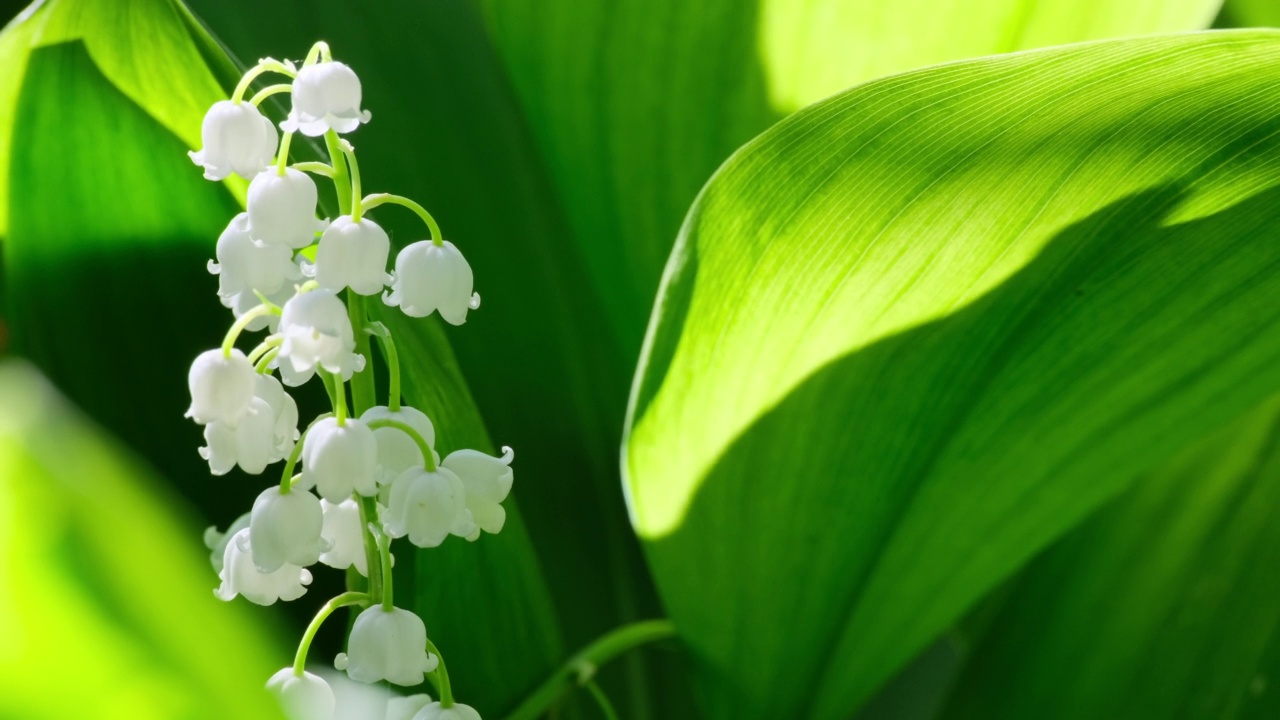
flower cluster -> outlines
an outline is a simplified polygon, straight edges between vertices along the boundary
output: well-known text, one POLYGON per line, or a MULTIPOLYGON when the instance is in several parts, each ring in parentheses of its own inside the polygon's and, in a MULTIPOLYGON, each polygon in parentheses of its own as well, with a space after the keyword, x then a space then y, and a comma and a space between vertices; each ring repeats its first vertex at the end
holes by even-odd
POLYGON ((203 426, 206 445, 198 450, 216 476, 238 467, 258 475, 272 463, 284 461, 280 482, 264 489, 248 512, 222 534, 211 528, 205 539, 222 583, 214 594, 227 601, 239 596, 261 605, 298 599, 307 592, 313 564, 356 569, 364 582, 324 604, 304 636, 292 667, 281 669, 267 683, 294 720, 331 720, 335 698, 325 680, 305 670, 307 651, 318 627, 334 610, 350 606, 361 608, 335 666, 356 681, 416 686, 431 678, 440 696, 438 703, 421 694, 391 702, 388 717, 417 720, 479 717, 471 707, 454 703, 442 659, 417 614, 393 605, 391 540, 402 537, 422 549, 438 546, 452 534, 470 541, 503 528, 503 502, 512 486, 511 449, 498 457, 463 448, 441 458, 435 451, 435 427, 426 413, 401 404, 399 361, 389 329, 368 317, 365 297, 375 295, 413 318, 437 312, 447 322, 460 326, 479 304, 469 265, 426 210, 407 198, 386 194, 363 196, 354 148, 341 137, 369 121, 358 76, 318 42, 301 66, 265 58, 245 74, 230 100, 215 103, 202 122, 202 149, 190 155, 211 181, 235 174, 249 181, 246 211, 233 218, 219 239, 208 270, 218 276, 218 295, 236 317, 221 346, 198 355, 188 375, 192 403, 186 415, 203 426), (391 244, 387 233, 365 213, 383 204, 397 204, 413 210, 427 225, 429 238, 404 247, 387 273, 391 244), (334 407, 300 432, 298 406, 285 388, 300 386, 318 375, 334 407), (381 342, 390 374, 387 404, 375 405, 373 369, 367 361, 371 337, 381 342), (288 162, 294 133, 325 140, 330 162, 288 162), (318 190, 311 173, 332 179, 341 215, 331 221, 317 218, 318 190), (283 139, 258 107, 267 97, 290 92, 293 108, 280 124, 283 139), (247 101, 244 96, 255 79, 268 72, 286 75, 292 82, 265 87, 247 101), (269 334, 247 354, 234 347, 241 333, 266 330, 269 334))

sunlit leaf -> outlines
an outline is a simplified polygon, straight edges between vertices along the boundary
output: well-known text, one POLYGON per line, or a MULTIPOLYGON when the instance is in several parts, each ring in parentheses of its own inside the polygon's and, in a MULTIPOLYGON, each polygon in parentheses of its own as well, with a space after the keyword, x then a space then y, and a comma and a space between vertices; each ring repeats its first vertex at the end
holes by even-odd
POLYGON ((1115 41, 956 64, 873 82, 791 117, 745 148, 713 178, 689 216, 670 264, 636 387, 625 463, 634 516, 671 614, 702 663, 707 717, 843 717, 992 588, 1141 475, 1280 391, 1280 253, 1275 185, 1280 179, 1276 79, 1280 34, 1254 31, 1115 41))

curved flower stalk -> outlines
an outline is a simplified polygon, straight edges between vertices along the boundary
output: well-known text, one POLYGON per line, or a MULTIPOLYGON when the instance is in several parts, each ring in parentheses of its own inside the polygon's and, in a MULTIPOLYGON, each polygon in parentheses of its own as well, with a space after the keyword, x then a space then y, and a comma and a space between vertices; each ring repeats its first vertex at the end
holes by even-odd
POLYGON ((505 512, 500 505, 512 486, 511 450, 498 459, 475 450, 454 447, 442 464, 434 446, 436 427, 426 411, 401 404, 398 358, 390 331, 367 318, 364 296, 381 294, 415 318, 438 311, 446 321, 459 326, 479 304, 470 267, 424 207, 406 198, 385 193, 363 197, 355 148, 339 137, 370 121, 355 70, 333 59, 326 43, 316 43, 301 66, 265 58, 246 73, 230 99, 213 104, 202 125, 203 149, 190 155, 212 181, 234 173, 250 180, 246 211, 232 218, 217 243, 208 271, 218 277, 217 294, 235 316, 220 346, 196 357, 188 377, 192 400, 187 416, 205 427, 206 446, 199 450, 216 476, 238 467, 253 475, 282 460, 281 477, 260 493, 252 509, 223 534, 210 527, 205 539, 222 582, 214 594, 228 602, 238 596, 263 605, 304 596, 315 564, 357 569, 364 586, 326 601, 300 641, 293 666, 279 671, 266 682, 292 720, 332 720, 335 706, 332 688, 305 668, 309 647, 320 625, 340 607, 360 610, 351 632, 348 653, 335 662, 355 680, 415 686, 430 677, 440 696, 415 695, 388 709, 403 718, 480 718, 471 707, 454 702, 443 657, 428 637, 423 618, 394 604, 392 538, 406 536, 419 547, 435 547, 452 535, 472 541, 502 529, 505 512), (390 238, 366 213, 383 204, 398 204, 415 212, 425 222, 431 239, 410 245, 395 259, 396 275, 389 274, 390 238), (334 407, 298 433, 298 407, 287 390, 319 378, 334 407), (390 381, 386 401, 379 406, 366 356, 369 336, 382 342, 390 381), (294 133, 324 138, 330 162, 288 162, 294 133), (332 224, 318 215, 316 185, 309 172, 334 182, 341 212, 332 224), (256 106, 267 96, 288 92, 293 108, 277 128, 256 106), (246 100, 251 84, 268 72, 287 76, 291 83, 269 86, 246 100), (236 347, 243 333, 269 332, 248 354, 236 347), (390 499, 390 509, 378 504, 377 495, 390 499))

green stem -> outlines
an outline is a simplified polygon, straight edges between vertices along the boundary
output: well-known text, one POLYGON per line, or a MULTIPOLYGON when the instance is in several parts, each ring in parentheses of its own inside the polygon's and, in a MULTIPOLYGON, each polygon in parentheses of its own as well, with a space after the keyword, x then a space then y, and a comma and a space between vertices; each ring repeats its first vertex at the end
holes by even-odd
POLYGON ((397 350, 389 330, 382 322, 371 322, 366 328, 366 333, 378 338, 382 346, 388 367, 389 375, 388 409, 393 412, 398 412, 401 407, 401 384, 400 367, 397 350))
POLYGON ((352 206, 351 217, 354 222, 360 222, 362 215, 362 201, 361 178, 357 159, 353 147, 347 141, 342 141, 340 145, 349 167, 351 187, 352 206))
POLYGON ((329 129, 324 136, 334 174, 333 178, 340 214, 344 215, 351 214, 351 199, 350 181, 346 163, 340 145, 340 139, 335 131, 329 129))
POLYGON ((386 427, 397 429, 409 436, 415 443, 424 457, 424 467, 429 473, 437 470, 432 449, 423 436, 413 427, 401 421, 390 419, 378 419, 368 423, 369 429, 376 429, 386 427))
POLYGON ((408 208, 417 214, 429 228, 430 238, 435 245, 440 246, 444 241, 438 224, 432 215, 419 204, 405 197, 384 193, 376 193, 365 197, 362 202, 363 209, 367 211, 384 204, 395 204, 408 208))
POLYGON ((270 364, 276 359, 280 352, 280 347, 273 347, 266 352, 258 361, 255 367, 256 374, 268 374, 270 371, 270 364))
POLYGON ((323 606, 308 626, 298 647, 293 666, 294 675, 301 678, 305 671, 306 657, 311 644, 321 625, 333 612, 342 607, 353 605, 368 605, 371 599, 366 593, 352 592, 346 592, 331 599, 323 606))
POLYGON ((277 335, 268 336, 268 337, 248 354, 247 358, 251 363, 255 363, 272 349, 277 348, 281 345, 283 340, 281 336, 277 335))
POLYGON ((222 346, 224 357, 230 357, 234 345, 240 334, 248 324, 259 317, 269 314, 279 314, 279 310, 265 305, 259 305, 250 310, 236 320, 225 336, 222 346))
POLYGON ((276 72, 291 77, 296 77, 296 73, 280 62, 270 59, 265 59, 257 65, 247 71, 238 84, 234 91, 231 99, 234 104, 240 104, 250 84, 259 76, 267 72, 276 72))
POLYGON ((618 628, 595 641, 575 655, 561 668, 532 693, 517 709, 507 716, 507 720, 534 720, 541 717, 561 695, 570 682, 585 669, 590 670, 600 666, 627 651, 642 645, 675 636, 675 628, 669 620, 650 620, 635 623, 618 628))
POLYGON ((325 163, 312 161, 294 163, 290 167, 300 171, 308 172, 326 177, 332 179, 335 177, 335 171, 333 167, 325 163))
POLYGON ((262 89, 250 99, 250 103, 256 106, 260 105, 267 98, 277 94, 292 92, 292 84, 275 84, 262 89))
POLYGON ((362 536, 366 554, 366 567, 368 574, 369 595, 378 601, 382 598, 383 588, 382 567, 380 561, 380 555, 376 540, 370 530, 371 524, 378 524, 376 498, 355 495, 360 515, 362 531, 362 536))
POLYGON ((605 693, 594 680, 589 680, 583 685, 596 701, 603 715, 606 720, 618 720, 618 716, 612 704, 605 693))
POLYGON ((345 426, 348 413, 346 394, 346 385, 339 375, 317 368, 317 373, 321 375, 322 379, 331 390, 331 399, 337 423, 340 427, 345 426))
POLYGON ((332 60, 331 52, 327 43, 323 41, 317 41, 309 51, 304 61, 304 67, 315 64, 318 58, 322 58, 326 63, 332 60))
POLYGON ((332 413, 325 413, 316 417, 301 434, 285 463, 282 473, 280 484, 280 494, 286 494, 290 491, 295 480, 293 471, 301 455, 305 439, 313 426, 321 420, 332 417, 332 413))
POLYGON ((428 651, 436 656, 438 661, 436 672, 438 680, 438 689, 440 696, 440 704, 442 708, 449 708, 454 705, 454 701, 445 661, 442 654, 430 639, 428 639, 426 645, 428 651))
POLYGON ((383 580, 381 602, 383 610, 389 612, 394 610, 392 564, 390 549, 391 538, 373 523, 371 530, 375 535, 379 554, 383 580))
POLYGON ((284 134, 279 150, 277 161, 277 174, 280 176, 285 176, 288 163, 288 155, 293 135, 292 131, 284 134))
MULTIPOLYGON (((352 376, 351 383, 353 400, 357 417, 376 404, 376 394, 373 363, 371 355, 371 347, 368 335, 358 331, 355 336, 356 353, 362 355, 366 360, 365 368, 352 376)), ((349 318, 354 330, 362 328, 367 324, 366 299, 353 291, 346 292, 349 318)))

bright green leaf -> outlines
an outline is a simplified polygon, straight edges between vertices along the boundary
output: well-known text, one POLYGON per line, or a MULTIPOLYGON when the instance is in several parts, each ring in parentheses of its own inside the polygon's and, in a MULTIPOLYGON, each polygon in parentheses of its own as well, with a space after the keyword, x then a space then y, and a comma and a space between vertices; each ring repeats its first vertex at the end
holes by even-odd
POLYGON ((1280 5, 1272 0, 1226 0, 1219 23, 1226 21, 1227 26, 1240 27, 1275 27, 1280 26, 1280 5))
POLYGON ((847 717, 871 692, 991 589, 1139 476, 1280 390, 1280 246, 1272 241, 1279 224, 1280 124, 1277 118, 1280 33, 1253 31, 1114 41, 955 64, 873 82, 791 117, 743 149, 711 181, 690 214, 670 264, 637 382, 625 463, 634 516, 670 612, 703 665, 707 717, 847 717))
POLYGON ((1268 641, 1280 635, 1280 575, 1266 570, 1280 564, 1280 524, 1274 521, 1280 501, 1280 402, 1272 400, 1137 481, 1135 486, 1031 564, 1021 576, 955 686, 957 696, 945 718, 1064 720, 1068 718, 1228 718, 1254 705, 1272 678, 1258 666, 1268 641))
POLYGON ((0 633, 6 646, 0 656, 0 716, 28 720, 58 720, 89 715, 106 720, 278 719, 276 704, 264 688, 265 678, 285 664, 289 654, 252 619, 248 608, 219 602, 210 592, 217 579, 198 540, 198 525, 180 520, 177 503, 158 486, 144 466, 104 438, 99 430, 81 418, 33 368, 11 361, 0 365, 0 633))

